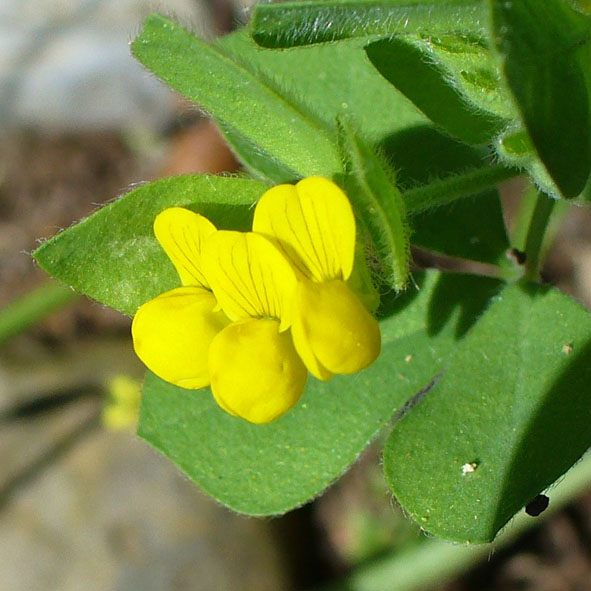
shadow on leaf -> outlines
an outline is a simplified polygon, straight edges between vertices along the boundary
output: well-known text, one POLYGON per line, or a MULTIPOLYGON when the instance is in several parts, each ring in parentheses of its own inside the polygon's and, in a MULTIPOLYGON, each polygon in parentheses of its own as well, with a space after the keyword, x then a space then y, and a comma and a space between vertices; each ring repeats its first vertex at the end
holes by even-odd
POLYGON ((399 132, 386 137, 378 146, 380 150, 397 171, 397 181, 401 187, 410 187, 427 183, 436 178, 458 173, 468 168, 476 168, 482 166, 488 154, 487 149, 471 147, 440 132, 434 127, 430 125, 421 125, 404 129, 399 132))
POLYGON ((388 286, 378 287, 378 289, 382 294, 380 300, 380 305, 375 315, 380 319, 384 319, 401 312, 406 307, 411 304, 418 295, 425 282, 426 276, 425 272, 413 273, 411 283, 405 291, 401 292, 397 292, 388 286))
POLYGON ((379 73, 409 99, 430 119, 437 125, 450 134, 471 144, 486 144, 503 128, 503 121, 491 113, 479 110, 466 99, 456 88, 448 73, 444 69, 433 63, 433 58, 411 44, 399 38, 377 40, 365 47, 366 54, 379 73))
POLYGON ((429 305, 427 325, 428 334, 432 336, 436 335, 443 329, 454 314, 458 315, 454 338, 459 339, 472 327, 487 308, 491 300, 502 288, 505 284, 501 280, 485 277, 448 273, 450 274, 441 274, 435 287, 429 305))
POLYGON ((516 449, 505 479, 492 526, 497 530, 504 526, 511 517, 539 493, 567 471, 585 452, 591 445, 591 401, 589 395, 589 385, 591 381, 591 338, 577 351, 572 350, 572 343, 557 344, 563 355, 572 355, 572 360, 567 367, 551 385, 532 414, 527 430, 516 449))
POLYGON ((214 203, 198 203, 185 206, 188 209, 204 216, 210 220, 218 229, 242 231, 250 231, 254 212, 254 205, 214 203))

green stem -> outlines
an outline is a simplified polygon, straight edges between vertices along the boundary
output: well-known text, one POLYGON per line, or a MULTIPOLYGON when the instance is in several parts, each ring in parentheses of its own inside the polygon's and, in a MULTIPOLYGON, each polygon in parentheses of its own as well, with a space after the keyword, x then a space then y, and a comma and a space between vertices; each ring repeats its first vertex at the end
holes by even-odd
POLYGON ((434 207, 440 206, 468 196, 498 184, 506 180, 519 176, 521 172, 516 169, 500 165, 492 165, 460 175, 436 181, 417 188, 408 190, 403 194, 409 213, 413 214, 434 207))
POLYGON ((533 213, 530 220, 525 243, 525 253, 526 257, 524 278, 530 280, 537 280, 539 276, 540 263, 542 247, 545 233, 556 201, 542 193, 538 193, 536 202, 533 213))
POLYGON ((49 282, 28 293, 0 310, 0 345, 12 337, 18 334, 31 325, 41 320, 53 312, 63 307, 77 296, 75 292, 61 284, 49 282))
POLYGON ((591 455, 588 454, 565 475, 548 493, 551 498, 549 508, 537 519, 527 516, 523 511, 516 516, 492 544, 473 546, 462 546, 431 538, 408 550, 389 555, 366 566, 359 567, 342 583, 330 587, 330 591, 406 591, 420 591, 433 585, 439 585, 484 560, 493 552, 512 542, 516 537, 539 523, 589 489, 591 485, 591 455))

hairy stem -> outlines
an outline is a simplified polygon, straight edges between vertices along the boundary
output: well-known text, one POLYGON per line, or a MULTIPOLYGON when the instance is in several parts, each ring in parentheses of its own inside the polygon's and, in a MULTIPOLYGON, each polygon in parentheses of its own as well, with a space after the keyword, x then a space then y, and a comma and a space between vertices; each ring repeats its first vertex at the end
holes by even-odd
POLYGON ((403 195, 410 215, 434 207, 440 206, 468 196, 496 185, 506 180, 519 176, 521 172, 517 169, 499 165, 492 165, 459 175, 435 181, 426 185, 406 191, 403 195))

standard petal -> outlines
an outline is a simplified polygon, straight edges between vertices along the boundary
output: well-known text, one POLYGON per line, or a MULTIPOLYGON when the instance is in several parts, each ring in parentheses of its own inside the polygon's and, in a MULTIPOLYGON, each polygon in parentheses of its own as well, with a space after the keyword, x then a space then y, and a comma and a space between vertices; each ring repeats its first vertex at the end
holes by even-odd
POLYGON ((209 346, 214 338, 229 322, 224 313, 214 311, 217 303, 212 293, 201 287, 181 287, 166 292, 142 305, 134 317, 132 328, 133 343, 136 354, 150 370, 164 380, 184 388, 193 389, 202 388, 210 383, 207 364, 209 346))
POLYGON ((326 379, 332 374, 351 374, 366 368, 378 357, 381 347, 381 337, 378 323, 346 284, 339 280, 321 283, 303 281, 298 285, 292 321, 292 331, 295 347, 311 373, 320 379, 326 379))
POLYGON ((202 271, 201 254, 204 240, 216 232, 215 226, 206 218, 189 210, 178 207, 173 207, 165 210, 156 217, 154 224, 154 232, 157 239, 176 269, 183 285, 209 287, 209 283, 202 271))
POLYGON ((220 406, 231 413, 256 424, 272 422, 295 405, 303 392, 307 377, 306 368, 296 353, 289 332, 279 332, 279 322, 271 319, 249 319, 229 325, 214 338, 209 351, 209 367, 212 393, 220 406))
POLYGON ((229 318, 236 321, 242 319, 271 317, 281 320, 281 331, 286 330, 289 326, 296 281, 295 272, 278 248, 261 234, 219 231, 208 240, 204 250, 203 265, 212 289, 221 307, 229 318))
POLYGON ((356 225, 352 208, 346 195, 336 184, 322 177, 308 177, 294 185, 279 185, 272 188, 263 195, 256 206, 252 230, 275 239, 293 263, 306 277, 318 281, 325 281, 333 279, 348 279, 352 271, 355 252, 356 225))

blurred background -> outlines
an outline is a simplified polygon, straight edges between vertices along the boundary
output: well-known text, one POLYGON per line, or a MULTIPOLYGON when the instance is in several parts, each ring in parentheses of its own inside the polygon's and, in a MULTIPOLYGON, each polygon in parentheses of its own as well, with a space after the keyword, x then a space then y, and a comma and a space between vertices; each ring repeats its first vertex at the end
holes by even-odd
MULTIPOLYGON (((205 39, 226 33, 247 20, 249 4, 239 0, 0 0, 0 375, 0 588, 15 591, 160 591, 289 590, 325 588, 374 591, 422 589, 461 590, 591 591, 591 494, 584 479, 559 501, 551 502, 552 516, 516 520, 496 546, 467 550, 429 539, 399 511, 382 477, 377 449, 370 448, 353 468, 319 500, 282 518, 259 520, 234 515, 203 495, 168 461, 134 435, 133 422, 143 371, 130 346, 130 319, 54 285, 29 257, 37 244, 128 190, 135 183, 180 173, 236 171, 238 165, 210 121, 198 109, 162 85, 130 57, 128 43, 139 30, 144 17, 154 9, 175 17, 205 39), (45 311, 60 305, 61 309, 45 319, 45 311), (43 320, 24 328, 36 315, 43 320)), ((591 218, 586 211, 568 212, 545 270, 546 279, 589 305, 591 301, 591 218)), ((511 213, 519 187, 515 184, 503 187, 507 211, 511 213)))

